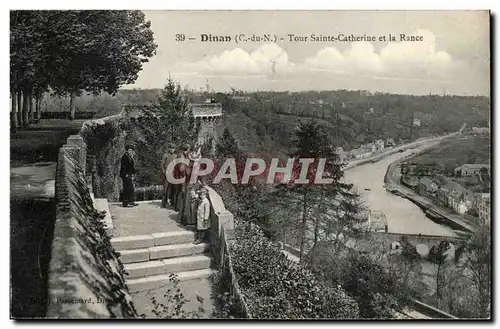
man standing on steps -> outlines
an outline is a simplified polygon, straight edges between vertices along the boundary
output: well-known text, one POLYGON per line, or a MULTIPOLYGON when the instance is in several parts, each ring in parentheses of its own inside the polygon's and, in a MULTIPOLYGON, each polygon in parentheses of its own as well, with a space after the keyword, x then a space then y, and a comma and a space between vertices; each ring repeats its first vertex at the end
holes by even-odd
MULTIPOLYGON (((181 208, 184 204, 183 185, 187 182, 179 184, 173 184, 175 200, 174 205, 174 209, 179 212, 181 208)), ((173 174, 174 178, 179 179, 186 177, 186 172, 189 166, 184 163, 180 163, 175 166, 173 174)), ((188 154, 191 148, 189 144, 184 144, 178 157, 179 158, 183 158, 188 159, 188 154)), ((182 218, 179 218, 179 222, 183 223, 182 222, 182 218)))
POLYGON ((167 153, 166 151, 162 158, 161 166, 163 183, 163 190, 162 207, 166 207, 167 203, 173 206, 174 199, 173 201, 172 185, 168 182, 167 177, 168 173, 167 172, 167 168, 170 163, 177 157, 176 150, 176 146, 172 144, 169 144, 167 153))
POLYGON ((207 238, 206 233, 210 226, 210 221, 209 217, 210 213, 210 203, 208 199, 208 191, 206 188, 202 188, 199 192, 200 202, 198 206, 197 215, 197 238, 194 244, 199 244, 203 242, 207 238))
MULTIPOLYGON (((179 217, 183 225, 196 225, 196 218, 193 216, 191 216, 191 209, 193 204, 191 196, 191 192, 194 190, 196 183, 191 183, 190 181, 192 173, 195 167, 198 167, 201 159, 201 147, 196 151, 191 151, 188 153, 189 165, 186 170, 185 175, 186 179, 183 188, 184 203, 180 207, 179 213, 179 217)), ((196 193, 195 194, 196 202, 193 203, 196 204, 198 197, 196 193)))
POLYGON ((125 154, 122 156, 121 161, 120 176, 123 182, 123 202, 122 200, 123 207, 131 207, 139 205, 135 201, 135 193, 134 189, 133 176, 136 174, 134 158, 133 160, 134 146, 132 145, 127 145, 125 154))

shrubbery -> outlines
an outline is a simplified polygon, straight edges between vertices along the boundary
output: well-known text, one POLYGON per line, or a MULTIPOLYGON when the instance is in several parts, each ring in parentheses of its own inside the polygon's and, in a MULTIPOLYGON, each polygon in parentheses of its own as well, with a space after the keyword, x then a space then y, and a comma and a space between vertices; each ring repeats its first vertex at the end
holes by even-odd
POLYGON ((325 242, 320 244, 309 253, 306 258, 306 264, 320 281, 329 286, 341 286, 358 304, 360 318, 393 318, 396 311, 401 311, 409 302, 410 298, 416 296, 415 285, 419 282, 417 277, 418 269, 411 267, 402 255, 395 255, 396 259, 392 259, 389 268, 384 268, 381 263, 374 260, 368 255, 347 248, 335 254, 330 243, 325 242))
POLYGON ((236 230, 236 243, 232 246, 233 258, 233 268, 237 276, 239 284, 245 296, 250 312, 254 318, 281 318, 285 319, 314 318, 358 318, 358 307, 355 301, 339 288, 328 287, 315 280, 313 273, 290 260, 283 254, 278 245, 269 241, 255 224, 239 223, 236 230))

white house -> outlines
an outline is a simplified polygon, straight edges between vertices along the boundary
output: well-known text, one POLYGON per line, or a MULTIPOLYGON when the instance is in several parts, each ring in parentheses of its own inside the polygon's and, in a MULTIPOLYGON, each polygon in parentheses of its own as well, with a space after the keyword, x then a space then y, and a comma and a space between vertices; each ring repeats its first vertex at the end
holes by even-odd
POLYGON ((456 168, 455 169, 454 171, 456 176, 471 176, 475 175, 480 174, 482 169, 485 168, 489 173, 490 169, 490 165, 484 164, 465 164, 461 166, 456 168))
POLYGON ((376 152, 382 152, 384 151, 384 147, 385 145, 384 140, 381 139, 374 141, 376 152))

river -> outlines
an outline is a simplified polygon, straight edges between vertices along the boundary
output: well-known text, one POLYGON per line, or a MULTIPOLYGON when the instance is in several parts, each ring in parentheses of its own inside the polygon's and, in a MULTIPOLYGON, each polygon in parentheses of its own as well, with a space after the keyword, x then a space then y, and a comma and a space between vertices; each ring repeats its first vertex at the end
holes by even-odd
POLYGON ((419 207, 407 199, 397 196, 387 191, 384 187, 384 177, 387 169, 390 164, 418 150, 418 148, 408 150, 390 155, 377 162, 364 164, 345 170, 345 181, 354 184, 366 206, 371 210, 385 214, 387 220, 389 232, 415 234, 437 235, 456 236, 450 227, 438 224, 429 219, 419 207))

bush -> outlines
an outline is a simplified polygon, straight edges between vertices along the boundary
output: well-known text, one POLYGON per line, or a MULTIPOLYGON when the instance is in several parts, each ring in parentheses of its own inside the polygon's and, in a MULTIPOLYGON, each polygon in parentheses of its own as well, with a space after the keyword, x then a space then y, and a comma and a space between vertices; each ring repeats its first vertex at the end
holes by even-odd
POLYGON ((340 288, 328 287, 319 283, 314 277, 313 273, 290 260, 281 251, 278 245, 269 241, 256 224, 239 223, 236 230, 236 243, 232 246, 233 256, 233 268, 236 274, 240 286, 246 298, 251 315, 256 318, 272 318, 293 319, 316 318, 356 318, 358 314, 358 308, 356 302, 351 298, 340 288))
MULTIPOLYGON (((401 310, 408 304, 411 296, 417 296, 420 271, 418 262, 416 258, 407 259, 400 255, 395 255, 391 257, 389 268, 385 268, 369 256, 352 250, 347 249, 339 253, 333 253, 331 244, 325 243, 320 243, 306 256, 306 263, 318 280, 333 287, 339 285, 358 303, 360 318, 394 318, 394 311, 401 310)), ((408 254, 413 255, 411 245, 406 243, 408 254)))

